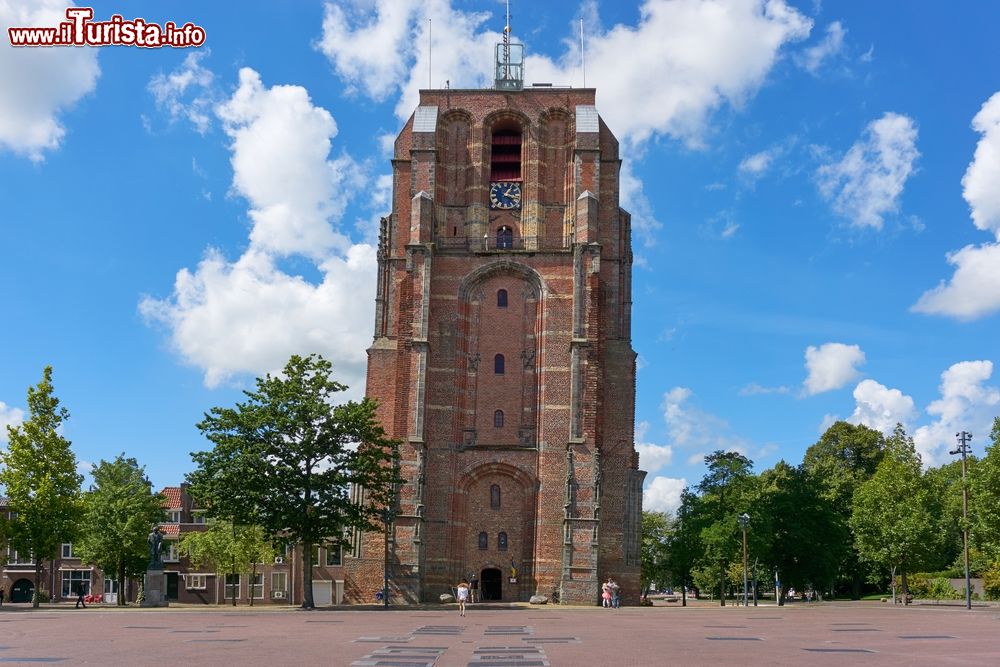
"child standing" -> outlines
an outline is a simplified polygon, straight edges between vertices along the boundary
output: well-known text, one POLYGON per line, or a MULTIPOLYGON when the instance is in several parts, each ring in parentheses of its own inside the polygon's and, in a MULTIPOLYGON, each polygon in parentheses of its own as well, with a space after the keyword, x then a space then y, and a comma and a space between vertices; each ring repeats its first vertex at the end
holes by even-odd
POLYGON ((463 618, 466 614, 466 602, 468 601, 470 589, 468 581, 464 578, 458 585, 456 590, 460 613, 463 618))

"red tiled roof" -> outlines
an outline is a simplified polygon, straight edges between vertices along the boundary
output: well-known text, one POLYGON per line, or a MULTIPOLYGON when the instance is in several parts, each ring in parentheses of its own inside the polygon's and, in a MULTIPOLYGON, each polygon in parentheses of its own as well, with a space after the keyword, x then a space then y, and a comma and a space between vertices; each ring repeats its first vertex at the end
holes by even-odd
POLYGON ((179 524, 160 524, 161 533, 166 537, 171 538, 169 537, 175 538, 179 537, 179 524))
POLYGON ((174 508, 182 508, 181 499, 181 491, 180 487, 166 487, 160 492, 166 497, 166 501, 163 506, 169 509, 174 508))

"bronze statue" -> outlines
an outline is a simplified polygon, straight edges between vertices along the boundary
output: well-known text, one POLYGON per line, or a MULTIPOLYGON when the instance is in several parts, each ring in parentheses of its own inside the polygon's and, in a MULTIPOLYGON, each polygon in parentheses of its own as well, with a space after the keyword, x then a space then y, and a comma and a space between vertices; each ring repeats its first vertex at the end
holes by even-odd
POLYGON ((153 528, 147 539, 149 546, 149 559, 148 570, 163 570, 163 564, 161 552, 162 542, 162 534, 158 525, 153 528))

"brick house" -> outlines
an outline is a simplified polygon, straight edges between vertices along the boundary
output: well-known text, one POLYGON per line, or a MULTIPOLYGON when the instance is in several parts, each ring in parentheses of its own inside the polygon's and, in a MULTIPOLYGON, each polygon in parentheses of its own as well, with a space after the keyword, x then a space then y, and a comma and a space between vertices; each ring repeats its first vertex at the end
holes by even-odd
POLYGON ((379 416, 389 435, 402 441, 402 484, 386 549, 382 532, 355 535, 353 552, 345 559, 347 600, 365 603, 381 585, 384 564, 388 560, 393 599, 404 602, 433 601, 463 577, 477 576, 484 600, 525 600, 536 593, 575 603, 597 603, 601 581, 611 575, 622 584, 625 602, 639 601, 642 472, 634 445, 635 354, 630 340, 632 251, 629 214, 619 207, 620 146, 595 109, 595 89, 523 86, 520 44, 498 45, 495 88, 477 90, 421 89, 418 106, 394 142, 392 212, 380 225, 374 342, 368 351, 367 395, 379 401, 379 416))

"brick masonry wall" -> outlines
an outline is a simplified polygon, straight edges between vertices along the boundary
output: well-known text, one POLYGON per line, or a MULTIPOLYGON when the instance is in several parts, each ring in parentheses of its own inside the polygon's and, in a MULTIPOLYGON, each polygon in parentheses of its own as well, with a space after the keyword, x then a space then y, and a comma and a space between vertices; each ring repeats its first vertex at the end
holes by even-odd
MULTIPOLYGON (((630 478, 637 461, 633 441, 635 370, 629 335, 631 255, 628 215, 618 208, 618 142, 601 121, 597 134, 576 133, 576 106, 594 104, 593 89, 543 89, 508 92, 485 90, 421 90, 421 105, 439 107, 436 133, 415 133, 410 119, 395 142, 393 212, 387 217, 380 252, 380 320, 369 356, 367 394, 380 402, 379 415, 390 434, 401 440, 403 486, 390 547, 391 571, 399 600, 434 600, 463 577, 500 569, 502 599, 524 599, 537 592, 571 602, 597 602, 600 580, 610 574, 624 584, 625 601, 638 600, 638 566, 626 562, 630 478), (492 128, 521 128, 523 193, 520 209, 499 212, 488 208, 492 128), (511 249, 496 249, 496 229, 510 226, 518 243, 511 249), (492 505, 491 487, 500 487, 500 507, 492 505), (494 371, 497 354, 504 355, 503 374, 494 371), (507 307, 497 305, 497 292, 507 291, 507 307), (506 532, 507 546, 501 551, 497 535, 506 532), (495 426, 496 410, 503 411, 503 426, 495 426), (487 533, 486 549, 480 549, 479 533, 487 533)), ((359 558, 345 558, 346 599, 363 603, 382 583, 384 535, 372 533, 364 536, 359 558)))

